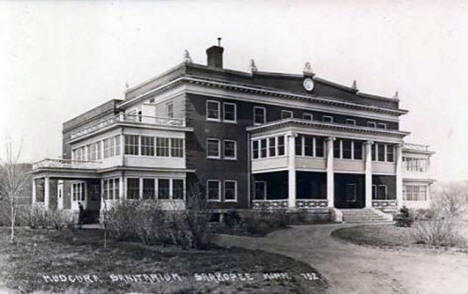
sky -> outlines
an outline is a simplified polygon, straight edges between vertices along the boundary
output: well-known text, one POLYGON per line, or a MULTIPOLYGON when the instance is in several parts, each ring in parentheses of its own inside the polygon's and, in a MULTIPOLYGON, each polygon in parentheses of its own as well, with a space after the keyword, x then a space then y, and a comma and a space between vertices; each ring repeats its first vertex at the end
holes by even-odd
POLYGON ((319 1, 8 1, 0 1, 0 142, 10 135, 17 145, 22 145, 22 162, 60 157, 62 123, 110 99, 123 97, 126 83, 131 87, 180 63, 185 49, 189 51, 194 62, 206 64, 205 51, 220 35, 224 49, 224 67, 247 71, 249 59, 254 59, 259 70, 301 74, 306 61, 310 62, 317 76, 349 86, 356 79, 360 91, 392 97, 398 89, 401 108, 411 110, 401 118, 401 129, 412 133, 405 141, 430 145, 435 154, 431 163, 433 177, 438 180, 468 180, 468 174, 468 1, 319 1))

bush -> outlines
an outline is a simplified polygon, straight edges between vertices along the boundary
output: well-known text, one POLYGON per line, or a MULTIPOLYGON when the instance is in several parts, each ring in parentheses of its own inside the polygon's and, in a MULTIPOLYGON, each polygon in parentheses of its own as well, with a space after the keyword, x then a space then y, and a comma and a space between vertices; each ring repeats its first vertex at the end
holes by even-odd
POLYGON ((414 220, 417 221, 422 221, 431 220, 434 216, 434 211, 431 209, 418 209, 414 211, 414 220))
POLYGON ((122 201, 108 210, 103 212, 103 222, 105 229, 109 231, 111 237, 116 240, 120 241, 131 240, 138 238, 136 228, 135 219, 138 218, 140 211, 137 210, 138 202, 134 201, 122 201))
POLYGON ((241 219, 240 215, 239 214, 236 210, 230 210, 226 212, 224 216, 224 223, 226 226, 231 228, 236 226, 240 223, 241 219))
POLYGON ((414 229, 412 236, 416 243, 420 244, 424 244, 436 246, 446 246, 450 247, 463 246, 465 242, 463 238, 460 234, 458 224, 451 219, 439 218, 434 218, 433 220, 425 221, 420 221, 415 224, 414 229))
POLYGON ((410 227, 414 221, 414 219, 412 215, 410 214, 409 209, 404 206, 400 209, 399 215, 398 213, 395 217, 395 221, 396 221, 395 225, 399 227, 410 227))
POLYGON ((269 210, 264 209, 259 211, 254 211, 248 212, 244 214, 240 224, 243 229, 250 234, 254 234, 263 235, 274 229, 287 227, 289 224, 289 216, 285 209, 269 210))

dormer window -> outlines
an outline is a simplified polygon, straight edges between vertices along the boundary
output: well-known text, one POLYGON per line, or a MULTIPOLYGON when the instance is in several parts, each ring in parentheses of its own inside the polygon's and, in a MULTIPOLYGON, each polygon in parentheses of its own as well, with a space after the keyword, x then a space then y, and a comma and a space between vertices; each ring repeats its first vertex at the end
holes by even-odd
POLYGON ((333 123, 333 117, 331 116, 322 116, 322 121, 326 123, 333 123))
POLYGON ((303 119, 306 120, 313 120, 313 115, 310 113, 304 113, 303 115, 303 119))
POLYGON ((292 111, 282 110, 281 111, 281 119, 293 118, 293 113, 292 111))
POLYGON ((378 123, 377 126, 377 128, 382 129, 386 129, 387 127, 388 126, 384 123, 378 123))
POLYGON ((356 120, 352 119, 346 119, 346 124, 350 125, 354 125, 355 127, 356 123, 356 120))
POLYGON ((367 121, 367 127, 372 128, 376 128, 376 122, 369 121, 368 123, 367 121))

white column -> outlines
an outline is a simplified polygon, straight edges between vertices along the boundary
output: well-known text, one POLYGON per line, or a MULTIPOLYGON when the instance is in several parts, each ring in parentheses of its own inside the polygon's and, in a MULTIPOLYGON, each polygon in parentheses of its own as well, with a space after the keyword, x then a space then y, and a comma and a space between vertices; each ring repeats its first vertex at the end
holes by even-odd
POLYGON ((36 195, 36 181, 33 177, 32 182, 32 202, 33 204, 36 203, 37 196, 36 195))
POLYGON ((121 159, 121 165, 124 166, 125 166, 125 158, 124 160, 125 154, 125 137, 123 130, 123 126, 122 129, 120 136, 120 155, 119 155, 121 159))
POLYGON ((63 209, 64 191, 63 189, 64 185, 64 181, 62 180, 58 180, 57 183, 57 208, 59 209, 63 209))
POLYGON ((139 180, 139 199, 142 200, 143 198, 143 178, 140 177, 139 180))
POLYGON ((119 178, 119 201, 122 201, 124 197, 124 178, 125 177, 121 176, 119 178))
POLYGON ((50 204, 50 185, 49 181, 50 181, 49 177, 45 177, 44 180, 44 205, 46 209, 48 209, 50 204))
POLYGON ((365 148, 365 207, 368 208, 372 208, 372 146, 373 142, 369 141, 364 144, 365 148))
POLYGON ((402 207, 403 203, 403 189, 402 168, 402 144, 398 144, 397 146, 396 144, 396 167, 395 165, 396 171, 396 198, 398 207, 402 207))
POLYGON ((295 146, 295 134, 291 134, 287 136, 288 148, 288 207, 291 208, 295 208, 296 206, 296 169, 295 146))
POLYGON ((335 139, 334 137, 331 137, 327 138, 327 146, 326 150, 327 154, 327 193, 328 207, 334 207, 334 169, 333 142, 335 139))

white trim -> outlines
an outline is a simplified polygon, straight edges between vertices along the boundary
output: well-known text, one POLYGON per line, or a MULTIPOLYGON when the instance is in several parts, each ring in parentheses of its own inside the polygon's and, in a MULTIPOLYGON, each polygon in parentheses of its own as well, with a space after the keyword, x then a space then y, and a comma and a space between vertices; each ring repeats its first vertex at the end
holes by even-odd
POLYGON ((237 105, 236 103, 228 102, 223 102, 223 122, 228 123, 237 123, 237 105), (234 107, 234 120, 227 120, 225 117, 225 112, 226 114, 225 107, 227 105, 233 105, 234 107))
POLYGON ((265 124, 267 121, 267 115, 266 108, 261 106, 254 106, 253 109, 253 121, 254 125, 258 125, 265 124), (263 123, 257 123, 255 117, 256 119, 255 113, 256 109, 261 109, 263 110, 264 118, 263 123))
POLYGON ((217 138, 207 138, 206 141, 206 158, 211 159, 221 159, 221 143, 220 145, 221 140, 217 138), (216 140, 218 144, 218 156, 210 156, 209 153, 209 146, 208 142, 211 140, 213 141, 216 140))
POLYGON ((207 121, 211 121, 220 122, 221 120, 221 102, 214 100, 206 100, 205 105, 205 109, 206 113, 205 114, 205 118, 207 121), (208 111, 208 107, 209 103, 216 103, 217 105, 218 118, 209 118, 208 116, 209 112, 208 111))
POLYGON ((237 141, 229 139, 224 139, 223 142, 223 159, 228 160, 237 160, 237 141), (233 142, 234 144, 234 157, 226 157, 225 149, 226 151, 225 144, 227 142, 233 142))
POLYGON ((237 196, 238 194, 237 189, 238 191, 237 185, 237 181, 235 180, 224 180, 223 198, 224 202, 237 202, 237 196), (226 182, 233 182, 234 184, 234 199, 226 199, 226 182))
POLYGON ((221 192, 222 194, 221 187, 221 182, 220 180, 212 179, 208 179, 206 183, 207 183, 206 187, 206 197, 207 201, 212 202, 220 202, 221 200, 221 192), (218 184, 218 199, 209 199, 209 182, 217 182, 218 184))

